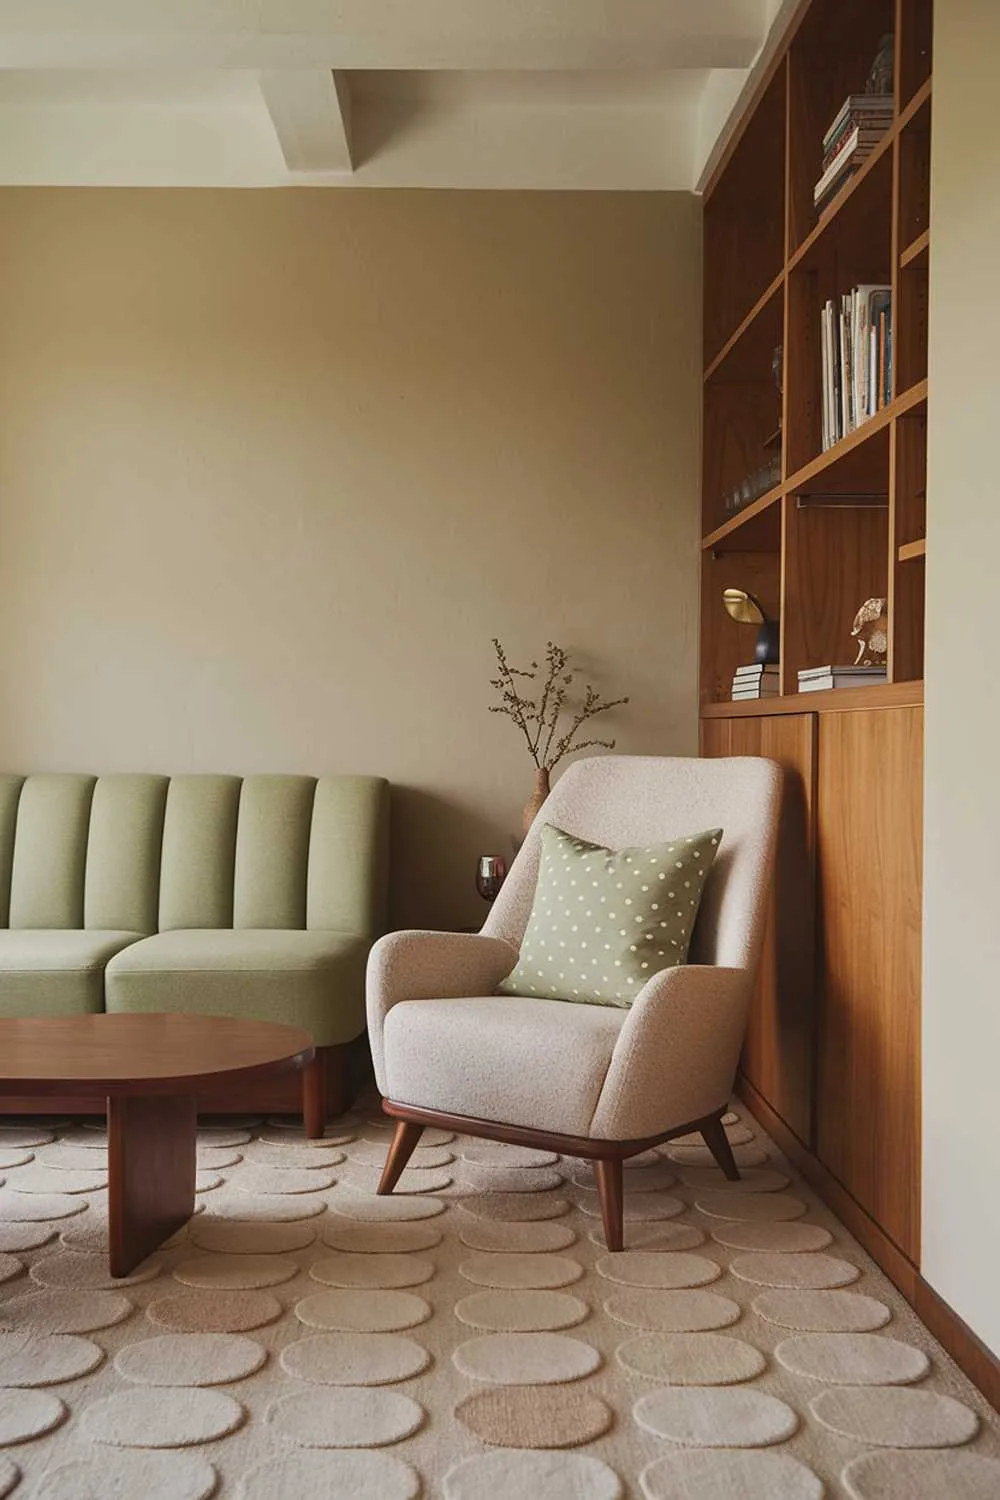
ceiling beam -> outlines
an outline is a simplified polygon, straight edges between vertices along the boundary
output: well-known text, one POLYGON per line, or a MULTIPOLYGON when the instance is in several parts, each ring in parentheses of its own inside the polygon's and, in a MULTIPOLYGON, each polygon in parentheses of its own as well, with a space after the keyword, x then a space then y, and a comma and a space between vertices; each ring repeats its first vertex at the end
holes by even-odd
POLYGON ((255 0, 46 0, 4 0, 0 9, 0 55, 6 68, 235 68, 252 70, 455 69, 733 68, 749 66, 760 46, 767 25, 763 0, 613 0, 475 0, 255 0))
POLYGON ((351 136, 351 98, 348 78, 338 70, 264 71, 259 76, 260 88, 279 141, 286 165, 290 172, 351 172, 354 165, 351 136))

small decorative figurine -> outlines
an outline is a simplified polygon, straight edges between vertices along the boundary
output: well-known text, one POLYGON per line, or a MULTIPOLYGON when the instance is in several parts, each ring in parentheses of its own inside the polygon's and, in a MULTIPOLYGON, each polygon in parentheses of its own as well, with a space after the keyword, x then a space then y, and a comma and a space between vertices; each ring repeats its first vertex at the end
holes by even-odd
POLYGON ((873 597, 865 601, 858 610, 851 629, 852 636, 859 639, 858 653, 854 666, 885 666, 888 647, 888 637, 887 602, 885 598, 873 597))

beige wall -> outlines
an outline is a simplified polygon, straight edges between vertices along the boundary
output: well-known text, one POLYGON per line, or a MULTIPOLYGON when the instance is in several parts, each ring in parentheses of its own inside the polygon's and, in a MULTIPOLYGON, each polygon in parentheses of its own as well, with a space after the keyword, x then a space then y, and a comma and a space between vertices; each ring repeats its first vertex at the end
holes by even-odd
POLYGON ((477 920, 483 908, 470 883, 478 852, 508 852, 532 778, 512 725, 488 713, 492 635, 501 635, 515 660, 541 652, 550 637, 578 651, 604 689, 633 699, 612 725, 622 751, 691 753, 695 748, 696 510, 699 404, 699 203, 688 195, 433 192, 7 190, 0 193, 0 759, 2 768, 367 770, 395 783, 395 921, 431 925, 477 920))
POLYGON ((1000 399, 998 261, 1000 242, 1000 142, 995 119, 996 78, 1000 72, 1000 8, 987 0, 948 0, 935 6, 929 431, 926 716, 925 970, 923 1014, 923 1274, 992 1349, 1000 1355, 1000 1295, 997 1276, 1000 1245, 1000 1132, 997 1101, 1000 1060, 1000 863, 997 828, 1000 799, 997 637, 997 579, 1000 562, 1000 399))

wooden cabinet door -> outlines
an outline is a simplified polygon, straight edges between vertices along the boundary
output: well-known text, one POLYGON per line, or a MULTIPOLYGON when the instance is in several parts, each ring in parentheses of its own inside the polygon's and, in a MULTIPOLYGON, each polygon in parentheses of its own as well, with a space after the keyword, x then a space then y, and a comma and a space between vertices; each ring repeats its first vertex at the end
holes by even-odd
POLYGON ((812 1146, 814 1055, 815 916, 814 847, 817 715, 804 714, 701 720, 703 756, 754 755, 776 760, 786 771, 775 875, 761 962, 741 1064, 741 1072, 753 1088, 806 1145, 812 1146))
POLYGON ((818 796, 818 865, 823 945, 822 982, 819 1000, 817 1149, 821 1160, 912 1261, 919 1263, 919 1051, 921 946, 922 708, 902 708, 825 714, 820 726, 818 796))

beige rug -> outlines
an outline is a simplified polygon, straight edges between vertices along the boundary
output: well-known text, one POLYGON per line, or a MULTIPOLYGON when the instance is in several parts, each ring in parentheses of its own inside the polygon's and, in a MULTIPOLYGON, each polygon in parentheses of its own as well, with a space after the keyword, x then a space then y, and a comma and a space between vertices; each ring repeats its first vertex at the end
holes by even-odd
POLYGON ((437 1500, 840 1500, 996 1500, 1000 1495, 1000 1423, 886 1280, 743 1111, 727 1127, 749 1169, 747 1183, 726 1187, 696 1142, 654 1152, 627 1173, 627 1253, 607 1255, 590 1171, 578 1162, 433 1131, 407 1171, 400 1196, 378 1201, 370 1193, 390 1134, 371 1104, 332 1124, 324 1141, 310 1147, 300 1130, 271 1121, 202 1122, 199 1214, 128 1283, 110 1282, 101 1256, 106 1136, 90 1122, 0 1122, 0 1494, 24 1500, 437 1500))

